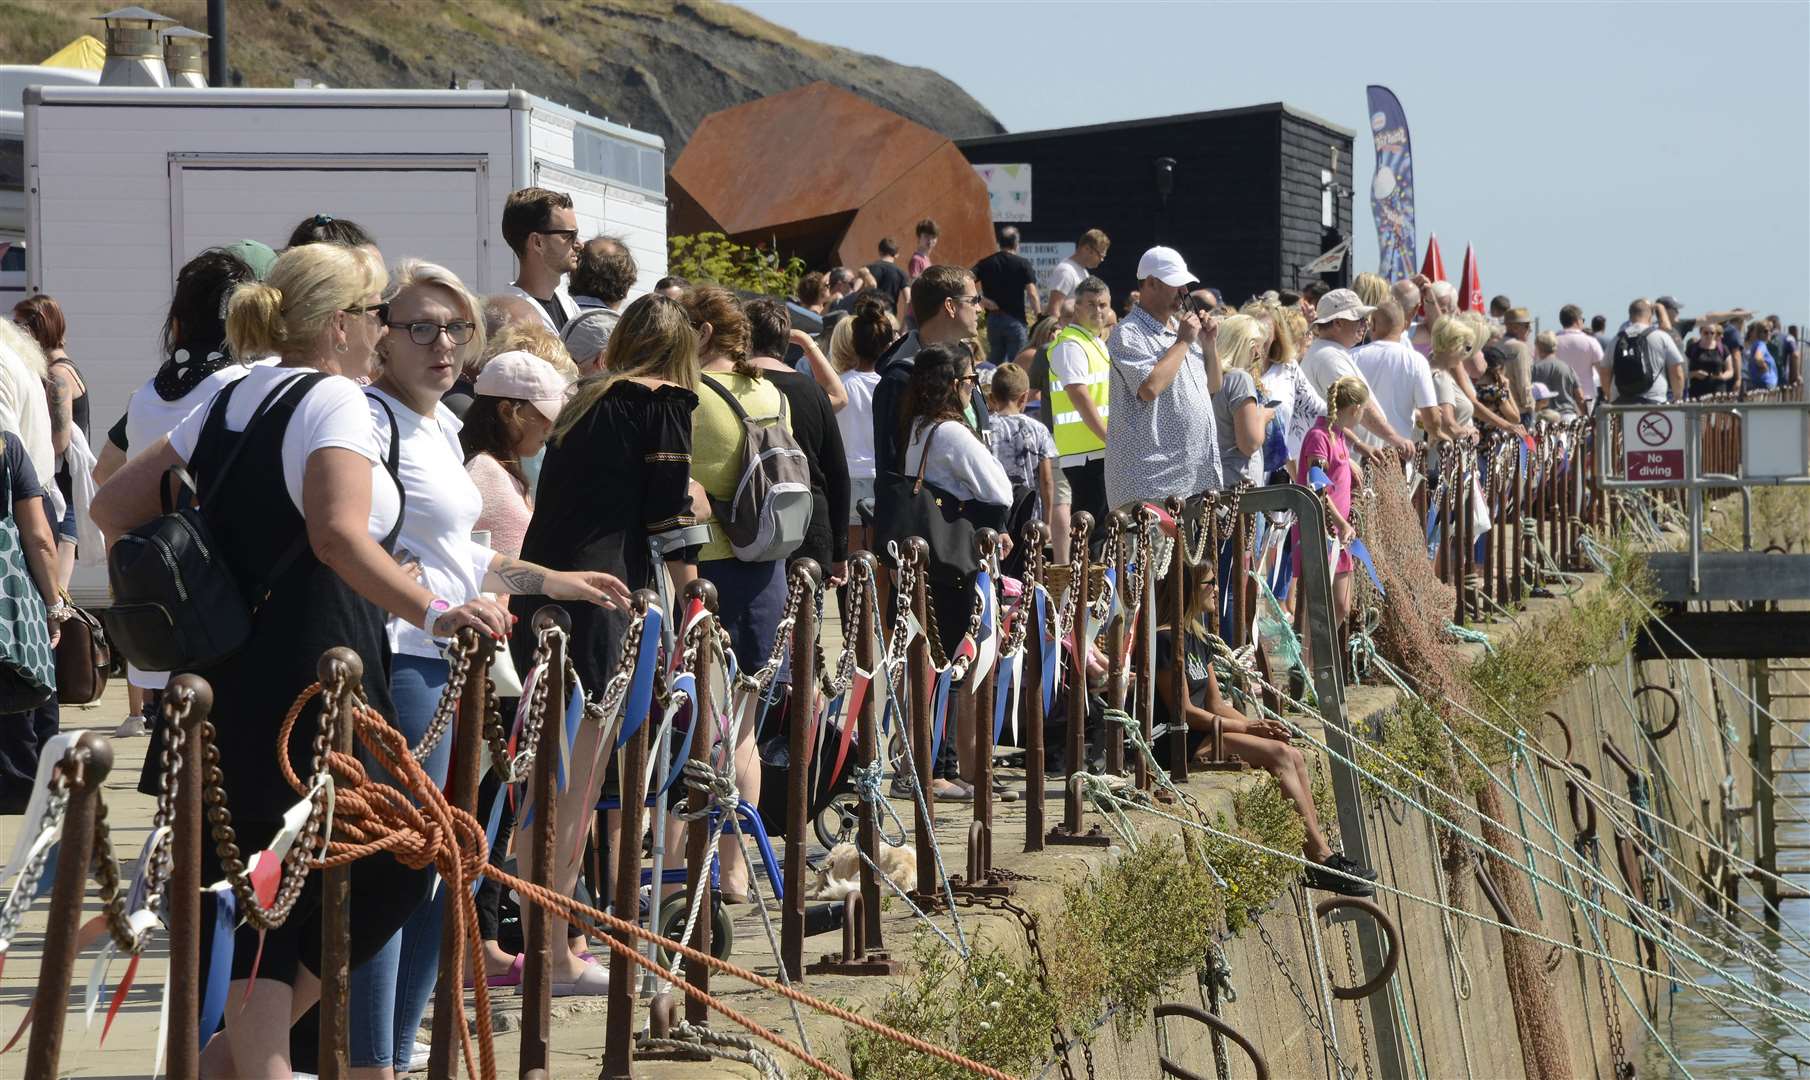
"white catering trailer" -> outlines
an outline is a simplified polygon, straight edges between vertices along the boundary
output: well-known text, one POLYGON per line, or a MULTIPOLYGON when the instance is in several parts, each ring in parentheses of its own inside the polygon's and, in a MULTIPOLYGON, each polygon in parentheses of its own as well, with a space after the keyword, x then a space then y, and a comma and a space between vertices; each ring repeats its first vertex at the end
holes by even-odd
MULTIPOLYGON (((501 211, 509 191, 535 184, 571 194, 581 237, 607 233, 624 238, 638 262, 640 293, 665 274, 667 261, 664 144, 659 137, 561 107, 517 90, 219 89, 33 86, 24 93, 27 288, 56 297, 69 319, 69 348, 89 386, 96 443, 159 363, 157 343, 176 273, 189 258, 209 247, 252 237, 279 249, 296 223, 317 212, 355 221, 373 235, 387 260, 416 255, 447 265, 480 294, 501 291, 515 277, 514 258, 500 234, 501 211)), ((81 604, 105 601, 104 568, 79 566, 73 589, 81 604)))

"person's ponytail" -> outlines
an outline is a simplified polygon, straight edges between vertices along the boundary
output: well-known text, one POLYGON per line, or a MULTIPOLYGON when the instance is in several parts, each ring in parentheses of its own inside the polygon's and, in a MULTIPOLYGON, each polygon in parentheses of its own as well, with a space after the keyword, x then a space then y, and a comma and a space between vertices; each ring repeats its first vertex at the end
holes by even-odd
POLYGON ((863 362, 870 365, 876 362, 893 341, 896 335, 891 318, 885 305, 874 298, 864 298, 856 303, 852 316, 852 343, 855 355, 863 362))
POLYGON ((283 311, 283 293, 275 287, 263 282, 249 282, 235 288, 228 302, 226 331, 228 343, 234 356, 247 360, 282 352, 288 337, 283 311))

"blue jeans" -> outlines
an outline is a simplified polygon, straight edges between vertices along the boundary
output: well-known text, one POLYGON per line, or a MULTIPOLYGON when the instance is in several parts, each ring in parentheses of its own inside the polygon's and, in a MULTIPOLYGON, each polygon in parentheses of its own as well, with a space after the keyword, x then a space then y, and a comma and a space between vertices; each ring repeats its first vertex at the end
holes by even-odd
MULTIPOLYGON (((418 1029, 437 981, 443 885, 433 899, 417 908, 404 926, 387 941, 371 959, 351 972, 349 1041, 353 1066, 401 1066, 418 1029)), ((393 659, 391 690, 396 709, 396 726, 412 745, 418 743, 432 718, 450 673, 446 660, 400 655, 393 659)), ((450 731, 421 765, 437 784, 444 785, 449 764, 452 740, 450 731)), ((394 783, 388 773, 360 754, 376 782, 394 783)))
POLYGON ((1028 329, 1025 323, 1005 313, 995 311, 987 317, 988 362, 993 365, 1014 361, 1028 342, 1028 329))

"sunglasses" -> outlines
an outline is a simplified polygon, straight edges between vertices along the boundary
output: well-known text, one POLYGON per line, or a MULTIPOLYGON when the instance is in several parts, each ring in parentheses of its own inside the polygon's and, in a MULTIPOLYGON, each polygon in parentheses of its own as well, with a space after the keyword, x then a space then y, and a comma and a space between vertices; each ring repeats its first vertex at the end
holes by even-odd
POLYGON ((475 323, 460 320, 444 324, 425 321, 402 323, 385 323, 392 329, 406 329, 411 340, 417 345, 428 346, 435 342, 443 331, 454 345, 464 345, 471 341, 475 333, 475 323))
POLYGON ((343 309, 346 313, 359 314, 374 314, 379 322, 387 325, 387 318, 391 304, 384 302, 376 304, 370 305, 359 305, 343 309))
POLYGON ((569 243, 575 242, 578 232, 576 229, 552 230, 541 229, 543 230, 534 230, 535 234, 561 237, 569 243))

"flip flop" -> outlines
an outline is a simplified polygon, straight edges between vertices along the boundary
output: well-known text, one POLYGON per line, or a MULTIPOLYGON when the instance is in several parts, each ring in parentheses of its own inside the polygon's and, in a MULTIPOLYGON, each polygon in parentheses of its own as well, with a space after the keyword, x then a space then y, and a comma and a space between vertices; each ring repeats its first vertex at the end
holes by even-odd
POLYGON ((575 980, 568 982, 554 982, 550 988, 550 997, 578 996, 598 996, 607 995, 609 991, 609 978, 607 969, 598 965, 587 965, 575 980))
MULTIPOLYGON (((524 968, 524 958, 523 954, 516 954, 507 972, 497 975, 486 976, 486 985, 491 988, 514 987, 519 986, 522 980, 524 968)), ((465 989, 471 989, 474 985, 468 976, 465 983, 465 989)))

